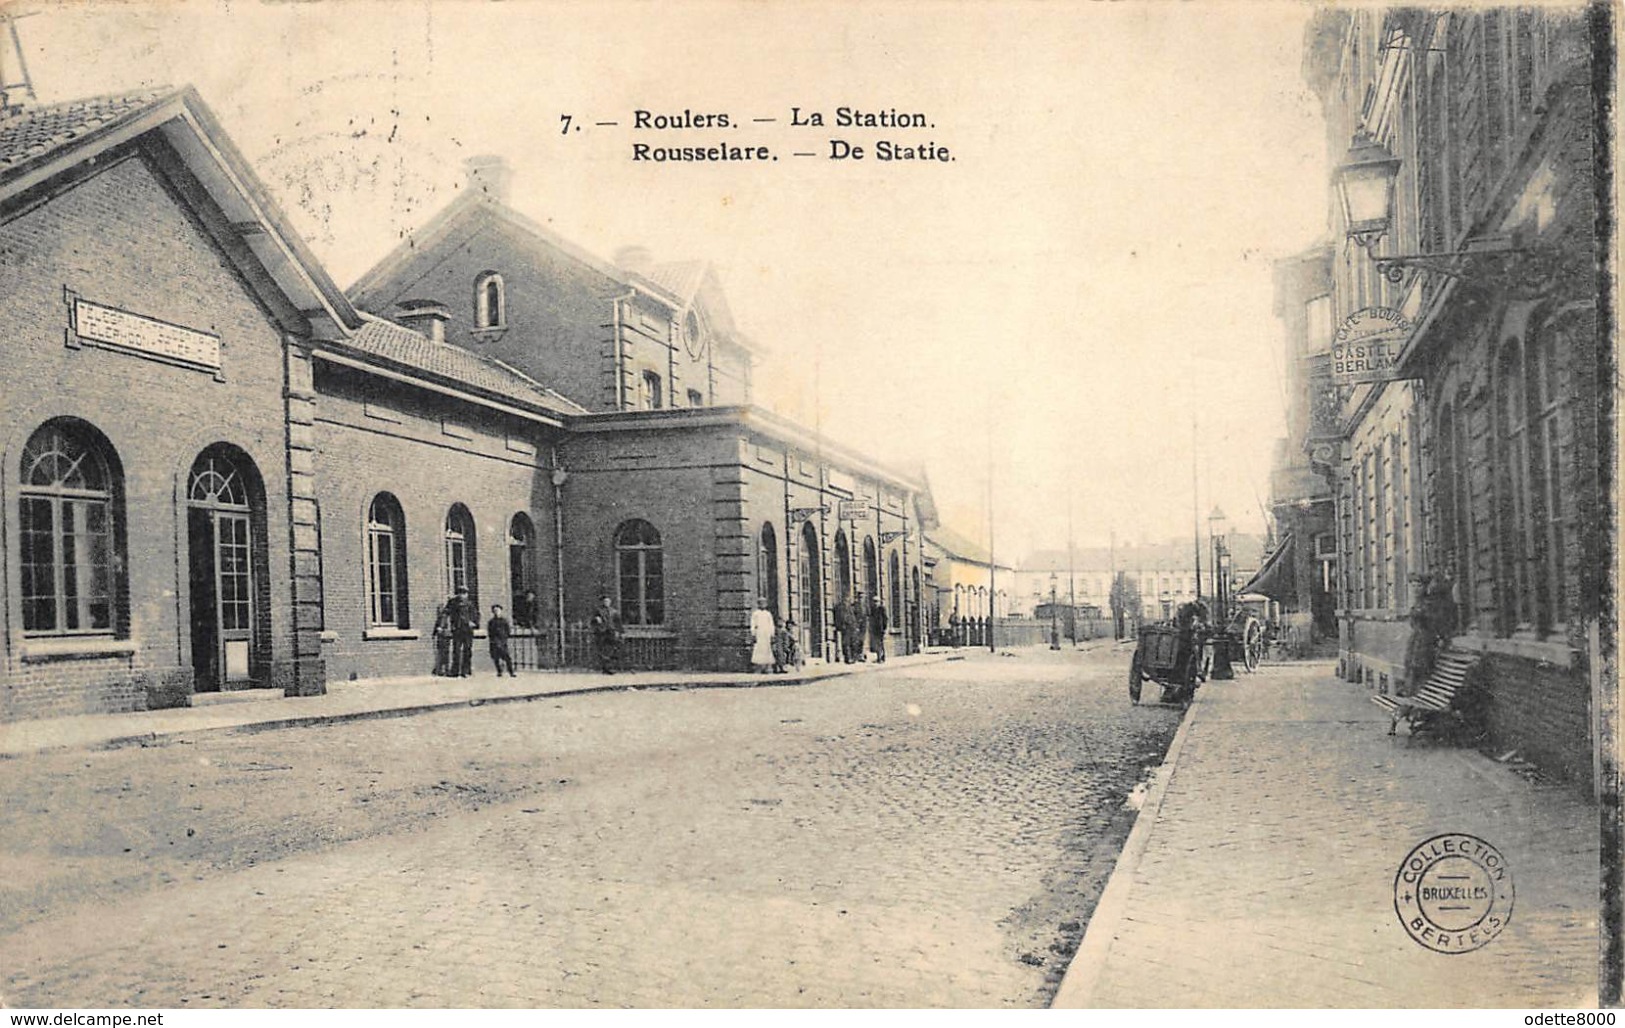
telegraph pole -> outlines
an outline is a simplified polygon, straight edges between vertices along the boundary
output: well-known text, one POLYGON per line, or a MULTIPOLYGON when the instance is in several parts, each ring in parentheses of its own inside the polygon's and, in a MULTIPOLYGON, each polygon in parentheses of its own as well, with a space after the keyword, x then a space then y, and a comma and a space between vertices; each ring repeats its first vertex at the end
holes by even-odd
POLYGON ((996 569, 994 545, 993 480, 994 471, 993 454, 993 428, 992 407, 989 403, 987 431, 987 508, 989 543, 989 595, 987 625, 987 641, 990 652, 996 652, 995 628, 996 606, 996 569))
POLYGON ((1076 601, 1075 596, 1075 568, 1072 495, 1069 487, 1067 508, 1068 516, 1068 560, 1069 582, 1069 632, 1074 649, 1078 642, 1076 601))

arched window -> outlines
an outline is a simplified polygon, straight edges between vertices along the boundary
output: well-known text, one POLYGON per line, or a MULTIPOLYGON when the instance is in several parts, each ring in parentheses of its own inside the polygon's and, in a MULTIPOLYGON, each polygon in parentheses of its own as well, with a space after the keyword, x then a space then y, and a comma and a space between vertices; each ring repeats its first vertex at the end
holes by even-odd
POLYGON ((508 538, 511 607, 514 625, 524 628, 534 628, 537 612, 534 594, 536 589, 535 570, 535 531, 533 523, 527 514, 520 512, 514 515, 510 522, 508 538))
POLYGON ((369 505, 366 528, 368 565, 367 584, 369 603, 369 622, 372 627, 409 628, 407 586, 407 559, 404 515, 397 499, 390 493, 384 492, 376 495, 369 505))
POLYGON ((1567 618, 1565 561, 1569 533, 1567 527, 1570 506, 1565 501, 1564 468, 1570 466, 1568 442, 1572 436, 1569 409, 1569 395, 1564 370, 1570 366, 1569 326, 1543 328, 1531 348, 1531 442, 1534 453, 1534 474, 1540 499, 1539 523, 1533 526, 1540 560, 1541 601, 1537 625, 1544 634, 1560 626, 1567 618))
POLYGON ((505 292, 502 277, 494 271, 487 271, 478 276, 475 285, 475 315, 474 324, 476 329, 487 329, 500 328, 506 326, 505 309, 505 292))
POLYGON ((758 597, 766 601, 767 607, 774 615, 777 620, 780 616, 778 569, 778 553, 775 532, 771 523, 764 523, 760 532, 757 559, 757 581, 758 597))
POLYGON ((903 607, 904 585, 901 570, 899 555, 895 552, 890 555, 888 567, 888 574, 891 620, 900 626, 904 613, 903 607))
POLYGON ((121 482, 112 450, 92 427, 66 418, 45 423, 31 436, 23 449, 19 481, 21 572, 24 632, 28 634, 113 634, 117 628, 115 567, 120 563, 121 482))
POLYGON ((474 520, 467 507, 457 502, 448 511, 444 525, 446 592, 448 596, 454 595, 458 589, 467 589, 470 604, 479 609, 477 573, 476 529, 474 520))
POLYGON ((622 523, 616 531, 614 539, 621 616, 625 625, 659 625, 664 623, 663 554, 659 532, 649 523, 640 519, 633 519, 622 523))
POLYGON ((835 579, 835 591, 834 604, 851 600, 852 583, 851 578, 852 566, 850 550, 844 530, 837 530, 834 543, 835 579))
POLYGON ((1498 538, 1501 569, 1498 594, 1502 633, 1533 623, 1533 584, 1530 565, 1532 524, 1529 479, 1529 437, 1527 385, 1523 365, 1523 348, 1517 340, 1508 340, 1497 363, 1497 425, 1499 469, 1498 538))

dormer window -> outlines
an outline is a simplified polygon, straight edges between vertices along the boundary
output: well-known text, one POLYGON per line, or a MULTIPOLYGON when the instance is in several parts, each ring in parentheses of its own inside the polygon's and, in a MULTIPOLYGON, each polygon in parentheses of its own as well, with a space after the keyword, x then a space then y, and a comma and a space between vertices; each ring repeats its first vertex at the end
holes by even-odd
POLYGON ((485 272, 476 279, 475 288, 475 312, 474 325, 476 330, 501 328, 506 326, 505 309, 505 295, 503 281, 497 272, 485 272))

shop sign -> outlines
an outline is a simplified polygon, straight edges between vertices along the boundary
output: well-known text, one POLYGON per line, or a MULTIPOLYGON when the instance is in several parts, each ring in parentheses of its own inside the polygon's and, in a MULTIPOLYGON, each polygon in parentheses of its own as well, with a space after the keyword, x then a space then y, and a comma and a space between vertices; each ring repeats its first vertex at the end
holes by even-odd
POLYGON ((183 327, 76 298, 73 309, 75 334, 81 340, 141 353, 168 360, 218 370, 221 365, 221 344, 217 335, 183 327))
POLYGON ((1391 381, 1402 377, 1396 367, 1398 356, 1414 326, 1400 311, 1385 307, 1369 307, 1351 313, 1337 329, 1332 344, 1331 358, 1334 383, 1341 385, 1391 381))

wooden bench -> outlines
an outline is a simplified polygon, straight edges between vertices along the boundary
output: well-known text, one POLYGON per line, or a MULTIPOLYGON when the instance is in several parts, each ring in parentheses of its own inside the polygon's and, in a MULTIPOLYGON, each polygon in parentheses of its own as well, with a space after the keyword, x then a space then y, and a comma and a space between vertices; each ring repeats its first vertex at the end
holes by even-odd
POLYGON ((1407 720, 1409 729, 1413 734, 1419 729, 1425 729, 1430 722, 1451 710, 1455 696, 1478 659, 1478 654, 1448 649, 1438 651, 1433 672, 1419 690, 1412 696, 1396 696, 1378 693, 1372 696, 1371 701, 1388 712, 1391 717, 1389 735, 1396 734, 1398 721, 1403 717, 1407 720))

